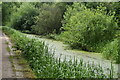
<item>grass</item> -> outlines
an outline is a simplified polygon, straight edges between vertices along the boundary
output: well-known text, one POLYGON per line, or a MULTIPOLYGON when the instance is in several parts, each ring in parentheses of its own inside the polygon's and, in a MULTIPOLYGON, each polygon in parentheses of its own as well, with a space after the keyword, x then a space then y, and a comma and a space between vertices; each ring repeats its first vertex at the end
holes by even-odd
POLYGON ((15 73, 15 68, 13 60, 13 56, 9 56, 9 59, 12 65, 12 69, 15 73))
POLYGON ((7 45, 6 49, 9 53, 11 50, 7 45))
POLYGON ((5 44, 9 45, 8 44, 10 43, 6 41, 5 44))
POLYGON ((23 65, 27 63, 28 62, 24 59, 21 59, 18 63, 19 65, 23 65))
POLYGON ((78 61, 75 57, 74 60, 71 59, 67 61, 66 58, 65 58, 62 62, 60 57, 58 58, 54 58, 54 53, 52 53, 48 51, 48 47, 44 44, 46 43, 41 42, 37 39, 31 39, 27 37, 24 34, 17 31, 13 29, 7 27, 3 27, 3 31, 8 35, 9 35, 11 39, 14 43, 17 50, 20 50, 22 54, 21 54, 27 61, 30 66, 37 77, 38 78, 113 78, 114 76, 113 68, 108 71, 108 74, 106 74, 104 70, 103 70, 101 66, 93 64, 83 62, 83 60, 78 61))
MULTIPOLYGON (((22 72, 24 74, 24 78, 36 78, 35 74, 34 74, 26 60, 19 54, 17 53, 15 55, 11 55, 9 58, 10 62, 11 62, 13 71, 16 72, 22 72), (16 69, 15 65, 17 64, 23 68, 24 69, 16 69), (16 59, 17 63, 13 61, 15 61, 16 59)), ((15 52, 18 52, 16 51, 18 50, 14 51, 15 52)))
POLYGON ((117 38, 112 41, 107 43, 103 49, 102 54, 104 57, 114 62, 119 64, 120 62, 120 38, 117 38))
POLYGON ((26 60, 20 55, 17 55, 12 57, 12 66, 14 71, 17 72, 22 72, 24 74, 24 78, 36 78, 35 74, 33 72, 29 66, 26 60), (14 61, 13 60, 17 60, 17 64, 23 68, 24 69, 15 69, 15 67, 16 63, 13 63, 14 61))
MULTIPOLYGON (((35 74, 33 72, 28 63, 23 57, 21 54, 16 53, 16 56, 14 56, 14 60, 15 58, 17 60, 17 64, 23 68, 24 69, 15 69, 16 72, 22 72, 24 74, 24 78, 36 78, 35 74)), ((20 50, 15 50, 17 51, 13 51, 16 52, 20 52, 20 50)))

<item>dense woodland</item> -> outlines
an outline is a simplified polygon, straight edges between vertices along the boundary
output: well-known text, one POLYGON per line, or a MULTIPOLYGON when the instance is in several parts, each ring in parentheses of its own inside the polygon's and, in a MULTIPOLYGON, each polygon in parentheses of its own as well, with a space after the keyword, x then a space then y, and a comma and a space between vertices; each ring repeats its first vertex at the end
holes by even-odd
POLYGON ((57 3, 53 2, 54 3, 46 2, 36 2, 28 3, 16 2, 18 3, 12 2, 6 2, 2 3, 2 21, 4 26, 8 26, 10 27, 26 33, 40 35, 46 36, 54 39, 63 41, 71 46, 71 48, 83 50, 93 52, 98 52, 102 54, 106 59, 109 59, 115 61, 116 63, 120 63, 120 36, 120 6, 120 2, 106 2, 108 3, 102 2, 70 2, 63 3, 61 2, 57 3))

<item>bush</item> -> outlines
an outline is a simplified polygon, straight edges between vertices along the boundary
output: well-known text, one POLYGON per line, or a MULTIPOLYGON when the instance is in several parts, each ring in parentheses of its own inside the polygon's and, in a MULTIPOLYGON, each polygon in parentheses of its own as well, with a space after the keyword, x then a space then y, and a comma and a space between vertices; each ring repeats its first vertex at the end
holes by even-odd
POLYGON ((114 15, 113 17, 113 15, 109 16, 110 15, 105 15, 103 14, 105 13, 100 10, 95 10, 97 11, 93 10, 87 9, 85 6, 80 3, 74 3, 72 6, 68 7, 67 11, 65 13, 63 23, 63 27, 61 27, 65 30, 61 35, 61 37, 64 37, 64 40, 68 42, 72 47, 77 48, 81 48, 85 50, 95 51, 96 49, 94 48, 97 48, 97 44, 99 44, 99 43, 108 41, 114 38, 115 34, 115 28, 117 27, 117 23, 114 21, 113 20, 114 15))
POLYGON ((16 29, 21 30, 31 30, 31 26, 35 24, 34 22, 34 18, 37 14, 37 9, 34 7, 35 6, 30 3, 24 3, 19 7, 21 8, 17 8, 17 10, 11 17, 10 26, 16 29))
POLYGON ((111 60, 115 61, 116 63, 120 63, 120 39, 118 38, 116 39, 115 39, 104 46, 106 47, 103 48, 103 52, 102 52, 104 57, 111 60))
POLYGON ((36 17, 36 25, 32 26, 33 33, 34 32, 37 34, 48 34, 53 32, 58 33, 59 33, 59 30, 61 26, 61 22, 63 13, 65 8, 65 4, 63 3, 56 3, 48 4, 44 3, 39 10, 39 16, 36 17))

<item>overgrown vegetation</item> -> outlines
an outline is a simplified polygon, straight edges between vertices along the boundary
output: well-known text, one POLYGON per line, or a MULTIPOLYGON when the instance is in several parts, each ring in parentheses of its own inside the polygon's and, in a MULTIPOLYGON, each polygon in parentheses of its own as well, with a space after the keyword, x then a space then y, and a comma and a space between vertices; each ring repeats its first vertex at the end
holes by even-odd
POLYGON ((61 40, 67 43, 73 48, 81 49, 87 51, 95 52, 99 52, 102 53, 105 58, 110 59, 116 62, 116 63, 120 63, 119 59, 120 53, 119 49, 120 49, 119 43, 120 39, 119 40, 120 30, 120 18, 119 13, 120 15, 119 7, 120 9, 120 3, 118 2, 107 2, 109 3, 101 2, 93 2, 95 3, 87 2, 81 2, 83 3, 77 2, 73 2, 69 3, 69 2, 64 3, 58 2, 60 3, 40 3, 36 2, 32 3, 18 3, 13 2, 9 3, 2 3, 3 7, 2 10, 3 24, 22 31, 23 32, 36 34, 40 35, 44 35, 50 38, 61 40))
POLYGON ((30 67, 29 64, 27 62, 21 55, 15 54, 15 55, 12 55, 9 58, 12 65, 12 68, 14 72, 22 72, 24 75, 23 74, 24 78, 37 78, 33 72, 30 67), (16 65, 20 65, 22 68, 21 69, 16 69, 16 65), (16 61, 18 61, 16 62, 16 61), (23 69, 22 69, 23 68, 23 69))
POLYGON ((117 38, 112 41, 106 44, 104 48, 103 47, 103 52, 102 52, 104 57, 111 60, 115 61, 116 63, 120 63, 120 38, 117 38))
POLYGON ((59 59, 53 57, 54 55, 55 54, 51 54, 48 50, 48 47, 43 43, 36 39, 31 39, 27 37, 22 33, 20 33, 20 32, 8 27, 3 27, 3 32, 7 34, 11 39, 14 43, 15 44, 15 48, 17 48, 17 50, 21 50, 22 51, 22 55, 26 58, 34 72, 35 72, 38 78, 113 78, 114 76, 113 68, 108 71, 108 74, 105 74, 107 73, 103 71, 102 67, 99 66, 101 65, 96 65, 83 62, 82 60, 78 61, 77 59, 66 61, 66 59, 65 58, 62 62, 60 57, 59 59))

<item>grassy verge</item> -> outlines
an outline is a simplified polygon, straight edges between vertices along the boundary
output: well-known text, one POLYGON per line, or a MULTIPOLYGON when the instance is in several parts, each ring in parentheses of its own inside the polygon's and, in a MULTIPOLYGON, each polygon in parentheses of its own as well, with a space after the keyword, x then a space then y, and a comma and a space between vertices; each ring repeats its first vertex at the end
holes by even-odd
POLYGON ((11 56, 9 58, 12 65, 12 68, 14 72, 22 72, 25 79, 26 78, 36 78, 36 77, 29 65, 25 59, 20 55, 19 55, 15 54, 17 55, 11 56), (16 69, 15 65, 18 65, 22 67, 22 69, 16 69), (17 62, 18 63, 15 62, 16 60, 17 62))
POLYGON ((22 72, 24 76, 24 78, 36 78, 35 74, 34 73, 30 67, 28 63, 23 57, 22 55, 16 55, 13 59, 13 60, 17 60, 19 62, 17 64, 23 68, 24 69, 17 69, 14 71, 18 72, 22 72))
POLYGON ((3 32, 10 36, 11 40, 14 42, 15 46, 16 49, 21 51, 22 54, 21 54, 27 61, 37 77, 38 78, 113 78, 114 76, 113 68, 108 71, 108 74, 104 73, 107 71, 104 71, 100 65, 91 64, 83 62, 82 60, 78 61, 77 59, 71 60, 71 58, 68 62, 65 58, 62 62, 61 59, 62 58, 56 59, 53 57, 55 54, 48 51, 48 47, 43 43, 36 39, 31 39, 27 37, 22 33, 13 29, 7 27, 3 27, 3 32))
MULTIPOLYGON (((33 72, 28 63, 20 53, 22 52, 19 50, 14 50, 15 55, 14 53, 14 55, 10 55, 9 57, 10 63, 11 61, 12 68, 14 72, 22 72, 24 76, 24 78, 36 78, 35 74, 33 72), (17 65, 21 67, 23 68, 21 69, 16 69, 15 65, 16 66, 17 65)), ((11 52, 11 49, 7 46, 6 49, 8 52, 11 52)), ((6 43, 8 46, 9 42, 6 42, 6 43)))

